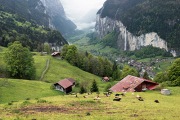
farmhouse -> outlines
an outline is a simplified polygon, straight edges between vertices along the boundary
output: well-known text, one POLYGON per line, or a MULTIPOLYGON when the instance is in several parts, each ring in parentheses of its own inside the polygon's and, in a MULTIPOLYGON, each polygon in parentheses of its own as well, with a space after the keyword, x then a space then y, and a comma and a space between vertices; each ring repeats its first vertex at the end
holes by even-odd
POLYGON ((119 82, 109 89, 110 91, 115 92, 141 92, 145 90, 151 90, 155 89, 158 84, 159 83, 152 82, 154 81, 147 80, 143 78, 136 77, 134 76, 129 75, 127 76, 119 82))
POLYGON ((75 84, 75 80, 71 78, 67 78, 62 80, 61 80, 58 82, 54 84, 56 90, 62 91, 63 92, 68 93, 72 91, 72 88, 75 84))
POLYGON ((104 77, 103 76, 102 81, 107 82, 109 82, 110 78, 109 80, 109 77, 104 77))
POLYGON ((60 56, 60 52, 54 52, 50 55, 54 57, 60 56))

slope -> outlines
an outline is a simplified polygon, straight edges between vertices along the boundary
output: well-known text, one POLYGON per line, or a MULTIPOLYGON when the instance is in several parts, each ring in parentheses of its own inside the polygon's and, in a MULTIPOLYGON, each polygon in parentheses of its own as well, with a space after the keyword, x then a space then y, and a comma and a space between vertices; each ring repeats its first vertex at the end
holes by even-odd
POLYGON ((32 99, 44 97, 57 95, 62 94, 58 92, 51 89, 50 88, 52 84, 38 81, 19 80, 15 79, 1 79, 0 77, 0 103, 7 103, 7 102, 23 100, 28 99, 32 99))
POLYGON ((33 21, 31 22, 26 21, 25 19, 15 14, 11 14, 7 12, 4 12, 0 10, 0 45, 3 46, 7 46, 8 44, 8 43, 18 40, 24 45, 22 46, 28 46, 33 50, 41 51, 42 47, 42 44, 45 42, 56 44, 56 45, 61 46, 68 43, 67 42, 62 36, 61 33, 55 30, 52 30, 48 28, 38 25, 34 22, 33 21))
MULTIPOLYGON (((77 86, 75 87, 74 92, 79 92, 79 85, 82 84, 86 84, 87 88, 89 88, 90 87, 93 80, 96 80, 100 90, 102 92, 107 84, 102 82, 100 78, 99 77, 84 71, 83 71, 76 67, 72 66, 67 62, 63 60, 57 59, 47 55, 46 56, 42 56, 39 54, 35 54, 37 55, 34 55, 37 77, 36 76, 36 81, 30 80, 31 81, 26 80, 12 79, 4 78, 0 78, 0 103, 15 101, 24 100, 27 98, 38 98, 56 95, 63 94, 54 90, 50 89, 53 83, 57 82, 62 79, 67 78, 74 78, 76 81, 77 86), (46 65, 46 60, 50 58, 50 66, 42 81, 38 81, 46 65)), ((3 65, 5 68, 5 64, 3 61, 2 57, 3 53, 0 53, 0 61, 1 59, 0 65, 3 65)))

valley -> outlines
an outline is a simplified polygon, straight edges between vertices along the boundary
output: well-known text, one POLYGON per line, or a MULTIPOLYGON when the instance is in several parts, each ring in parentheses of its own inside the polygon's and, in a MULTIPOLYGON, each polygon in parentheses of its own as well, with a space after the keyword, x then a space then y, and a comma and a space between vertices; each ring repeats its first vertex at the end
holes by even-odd
POLYGON ((180 39, 180 13, 180 2, 177 0, 125 0, 62 0, 0 0, 0 120, 56 120, 60 119, 71 120, 149 120, 179 120, 180 104, 180 39))

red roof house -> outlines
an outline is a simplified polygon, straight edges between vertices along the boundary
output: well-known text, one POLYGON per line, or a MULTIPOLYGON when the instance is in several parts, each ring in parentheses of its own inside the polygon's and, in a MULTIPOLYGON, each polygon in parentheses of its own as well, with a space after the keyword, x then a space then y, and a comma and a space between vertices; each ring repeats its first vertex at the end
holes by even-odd
POLYGON ((155 89, 158 85, 159 84, 152 81, 137 77, 129 75, 127 76, 119 82, 109 89, 110 91, 115 92, 140 92, 146 90, 151 90, 155 89))
POLYGON ((61 80, 58 82, 54 84, 54 85, 56 89, 57 90, 67 93, 71 92, 72 90, 72 86, 76 85, 75 84, 75 80, 71 78, 67 78, 62 80, 61 80))

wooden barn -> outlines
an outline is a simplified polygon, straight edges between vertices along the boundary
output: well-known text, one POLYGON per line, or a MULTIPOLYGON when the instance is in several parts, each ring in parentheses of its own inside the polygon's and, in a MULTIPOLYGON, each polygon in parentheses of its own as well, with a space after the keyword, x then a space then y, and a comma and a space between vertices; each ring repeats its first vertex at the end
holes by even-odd
POLYGON ((107 82, 111 81, 110 80, 109 77, 105 76, 107 77, 103 77, 102 80, 102 81, 107 82))
POLYGON ((54 57, 59 57, 60 56, 60 52, 54 52, 50 55, 54 57))
POLYGON ((146 80, 146 79, 133 76, 129 75, 127 76, 119 82, 109 89, 110 91, 115 92, 141 92, 147 90, 151 90, 155 89, 158 85, 158 83, 156 83, 150 80, 146 80))
POLYGON ((61 80, 58 82, 54 84, 56 90, 58 90, 66 93, 70 93, 72 90, 72 88, 75 84, 75 80, 71 78, 67 78, 62 80, 61 80))

